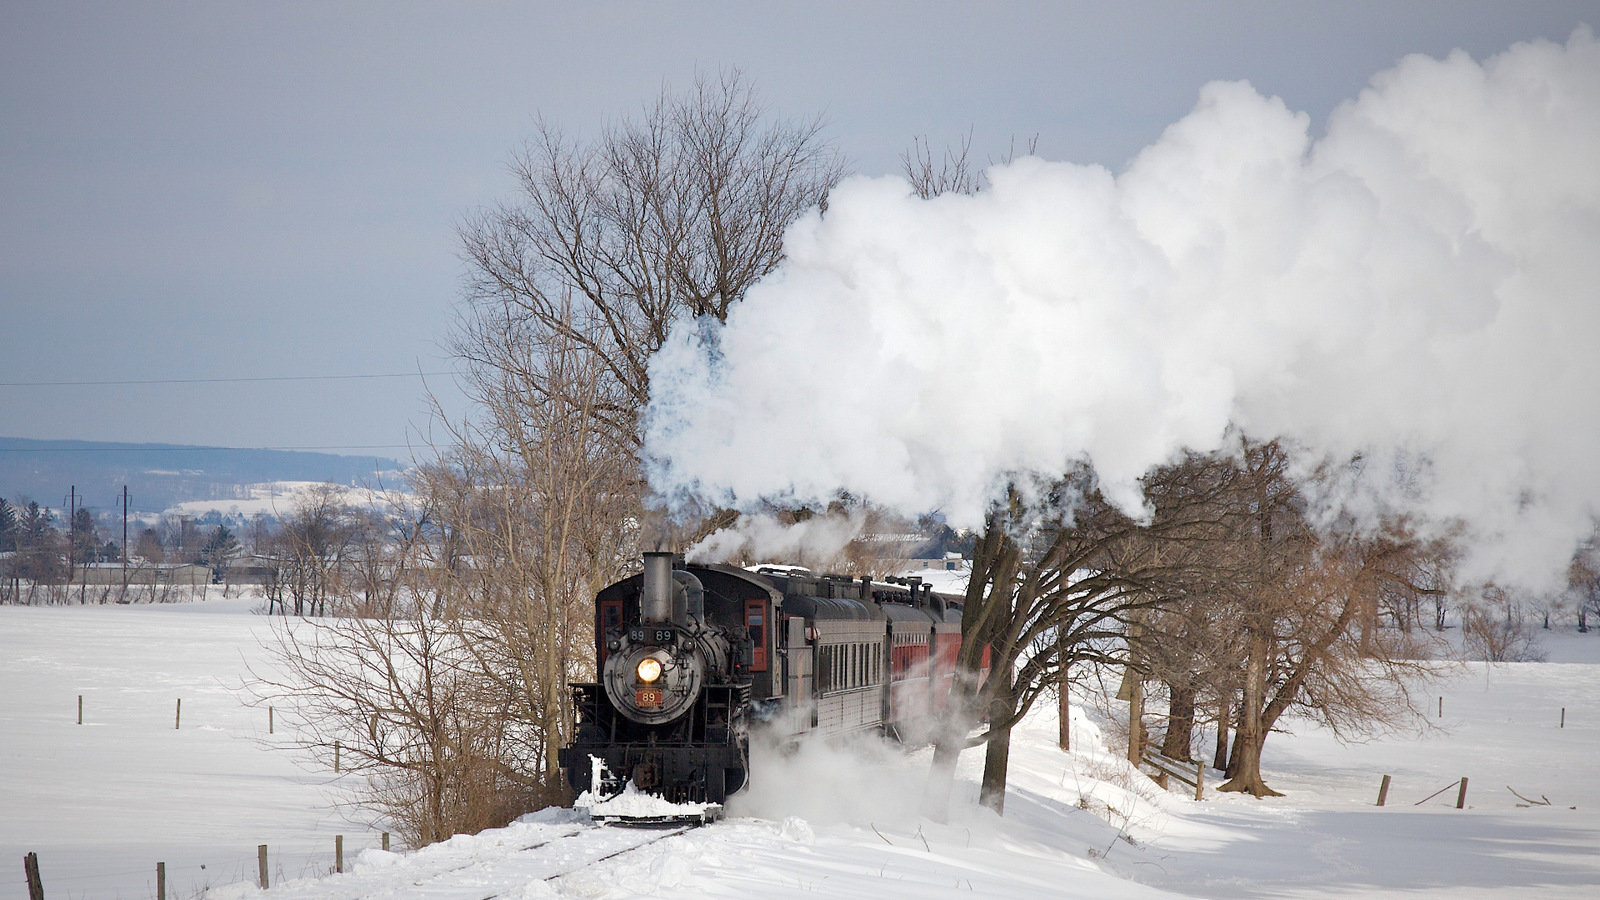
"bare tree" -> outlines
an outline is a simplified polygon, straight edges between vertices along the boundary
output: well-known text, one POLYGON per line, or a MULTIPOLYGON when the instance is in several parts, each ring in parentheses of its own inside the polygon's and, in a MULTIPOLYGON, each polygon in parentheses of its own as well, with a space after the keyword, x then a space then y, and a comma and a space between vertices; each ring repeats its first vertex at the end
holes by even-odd
MULTIPOLYGON (((972 133, 970 129, 958 146, 947 147, 937 160, 927 137, 913 137, 913 145, 900 156, 902 172, 918 197, 928 199, 945 194, 975 194, 986 186, 985 173, 978 169, 971 152, 972 133)), ((1008 164, 1016 157, 1015 140, 1003 156, 989 158, 988 165, 1008 164)), ((1038 138, 1036 134, 1027 141, 1024 153, 1030 156, 1036 152, 1038 138)))
POLYGON ((1533 630, 1528 624, 1523 597, 1498 585, 1488 584, 1461 598, 1463 649, 1468 657, 1493 662, 1542 661, 1545 657, 1533 630))
MULTIPOLYGON (((593 355, 614 389, 595 410, 612 440, 629 449, 637 445, 636 413, 649 398, 647 359, 661 346, 672 323, 682 317, 711 316, 721 321, 755 281, 773 270, 781 259, 783 230, 801 214, 822 204, 843 171, 837 154, 822 137, 820 119, 772 121, 736 69, 717 78, 699 77, 685 94, 664 93, 641 117, 607 128, 595 143, 579 146, 546 120, 512 165, 520 187, 518 198, 472 217, 460 231, 471 274, 467 325, 455 349, 470 365, 496 365, 484 352, 484 329, 525 328, 556 335, 593 355)), ((519 386, 541 401, 551 386, 532 379, 519 386)))
MULTIPOLYGON (((355 519, 342 486, 330 483, 316 486, 297 499, 292 510, 271 542, 275 573, 268 588, 286 590, 295 615, 327 615, 331 597, 342 593, 344 568, 355 543, 355 519)), ((286 614, 288 607, 279 607, 286 614)))
POLYGON ((1195 728, 1202 723, 1216 724, 1224 738, 1215 766, 1225 767, 1227 754, 1225 742, 1238 683, 1239 662, 1243 657, 1242 632, 1235 607, 1215 599, 1203 586, 1197 590, 1176 590, 1168 602, 1150 611, 1142 620, 1140 647, 1144 670, 1163 687, 1167 702, 1166 724, 1160 752, 1171 759, 1188 761, 1192 758, 1195 728))
POLYGON ((599 589, 634 564, 640 503, 636 461, 612 442, 603 410, 616 404, 617 387, 589 345, 568 338, 565 328, 551 332, 515 327, 480 334, 479 361, 466 384, 479 416, 452 427, 453 449, 441 463, 424 468, 420 483, 443 535, 433 567, 445 577, 437 596, 451 599, 496 630, 499 639, 483 651, 499 655, 499 668, 515 685, 524 708, 518 713, 538 725, 545 777, 558 779, 557 753, 571 712, 566 682, 592 676, 592 599, 599 589), (529 381, 546 387, 540 395, 518 389, 529 381))
POLYGON ((1027 503, 1015 492, 1006 507, 993 513, 977 545, 965 600, 954 708, 961 711, 935 739, 934 767, 941 798, 947 791, 956 755, 966 746, 985 745, 986 759, 979 801, 999 812, 1003 810, 1011 730, 1042 695, 1066 690, 1072 666, 1082 663, 1125 664, 1128 625, 1164 602, 1199 562, 1191 548, 1195 534, 1209 528, 1217 514, 1214 499, 1221 486, 1213 468, 1196 459, 1155 471, 1144 482, 1155 513, 1147 523, 1138 522, 1110 505, 1095 489, 1092 473, 1084 468, 1057 483, 1041 503, 1027 503), (970 727, 985 718, 987 729, 969 738, 970 727), (988 676, 977 680, 986 653, 989 657, 988 676))
POLYGON ((517 741, 518 721, 506 713, 517 700, 504 694, 498 679, 481 667, 475 645, 484 635, 472 620, 431 617, 424 609, 402 609, 396 618, 333 617, 311 620, 280 619, 274 629, 275 674, 256 673, 251 688, 261 702, 271 702, 287 710, 294 745, 314 755, 326 767, 348 776, 343 784, 353 792, 355 802, 390 819, 407 843, 416 846, 506 823, 544 798, 539 785, 523 774, 530 767, 517 741))
POLYGON ((1398 522, 1375 534, 1335 529, 1317 532, 1307 519, 1301 491, 1288 475, 1288 455, 1279 444, 1244 442, 1240 451, 1241 487, 1227 537, 1214 597, 1233 605, 1244 637, 1235 728, 1223 791, 1248 792, 1258 797, 1277 794, 1262 779, 1261 756, 1266 739, 1285 713, 1297 708, 1341 734, 1415 713, 1407 685, 1430 674, 1415 640, 1397 630, 1363 632, 1360 625, 1388 592, 1425 590, 1406 581, 1425 545, 1398 522))
POLYGON ((1596 523, 1595 530, 1575 554, 1568 573, 1568 596, 1576 614, 1578 631, 1583 634, 1589 632, 1589 617, 1600 613, 1600 523, 1596 523))

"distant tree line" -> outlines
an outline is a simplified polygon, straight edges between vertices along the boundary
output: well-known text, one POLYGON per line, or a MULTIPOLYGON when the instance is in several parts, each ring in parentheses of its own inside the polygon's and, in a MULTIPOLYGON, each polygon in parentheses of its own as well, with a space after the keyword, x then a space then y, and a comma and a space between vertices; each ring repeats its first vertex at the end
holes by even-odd
POLYGON ((110 539, 90 508, 75 508, 65 526, 57 524, 57 512, 25 498, 12 503, 0 497, 0 602, 66 602, 69 583, 84 580, 78 570, 89 565, 125 563, 136 569, 146 565, 188 563, 210 566, 219 573, 244 551, 227 527, 219 524, 203 531, 191 517, 163 516, 157 525, 141 528, 125 560, 119 541, 110 539))

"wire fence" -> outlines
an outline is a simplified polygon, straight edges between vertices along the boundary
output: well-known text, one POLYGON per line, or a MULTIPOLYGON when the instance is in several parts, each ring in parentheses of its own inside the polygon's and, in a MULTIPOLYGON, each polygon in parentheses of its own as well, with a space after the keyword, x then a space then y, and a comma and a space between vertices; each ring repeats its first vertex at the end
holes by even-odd
POLYGON ((320 849, 307 849, 305 840, 289 841, 289 850, 274 850, 272 844, 261 844, 250 850, 197 853, 193 848, 181 851, 182 862, 155 860, 141 867, 114 863, 99 866, 84 858, 85 851, 36 852, 23 859, 31 885, 36 872, 40 886, 49 891, 49 896, 77 898, 146 896, 160 900, 192 897, 228 884, 247 883, 266 889, 294 879, 317 878, 345 871, 362 851, 377 850, 392 852, 390 832, 368 832, 350 837, 338 833, 320 849), (190 859, 199 854, 209 858, 204 863, 190 859))

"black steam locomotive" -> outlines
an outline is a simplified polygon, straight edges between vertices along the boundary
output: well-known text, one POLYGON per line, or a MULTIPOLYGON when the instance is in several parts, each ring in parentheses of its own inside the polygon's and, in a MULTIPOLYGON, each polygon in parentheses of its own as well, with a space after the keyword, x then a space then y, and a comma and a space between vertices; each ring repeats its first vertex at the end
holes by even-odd
POLYGON ((574 791, 613 796, 628 783, 672 802, 720 803, 749 779, 749 738, 752 728, 770 728, 781 737, 874 730, 905 736, 942 711, 950 693, 959 643, 961 604, 913 578, 886 583, 792 569, 765 568, 754 572, 724 565, 685 564, 670 553, 648 553, 641 574, 607 586, 596 597, 595 625, 598 683, 571 684, 575 716, 572 742, 560 751, 560 762, 574 791))

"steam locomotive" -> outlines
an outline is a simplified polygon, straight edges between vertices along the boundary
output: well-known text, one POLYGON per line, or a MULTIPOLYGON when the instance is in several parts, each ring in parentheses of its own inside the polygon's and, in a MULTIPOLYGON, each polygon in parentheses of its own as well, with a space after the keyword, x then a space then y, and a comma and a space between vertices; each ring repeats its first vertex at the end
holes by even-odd
POLYGON ((571 742, 558 756, 573 791, 611 797, 628 783, 671 802, 721 803, 749 781, 749 743, 752 729, 769 729, 780 739, 875 730, 904 737, 924 732, 930 719, 944 710, 953 684, 960 634, 961 603, 914 578, 884 582, 781 568, 747 570, 724 565, 686 564, 670 553, 646 553, 643 572, 602 589, 595 600, 595 642, 598 682, 570 684, 575 719, 571 742))

